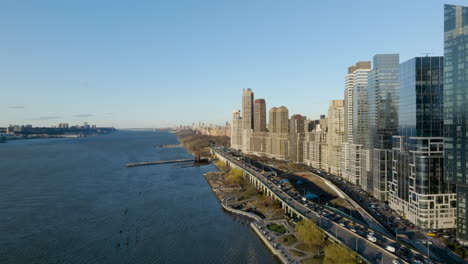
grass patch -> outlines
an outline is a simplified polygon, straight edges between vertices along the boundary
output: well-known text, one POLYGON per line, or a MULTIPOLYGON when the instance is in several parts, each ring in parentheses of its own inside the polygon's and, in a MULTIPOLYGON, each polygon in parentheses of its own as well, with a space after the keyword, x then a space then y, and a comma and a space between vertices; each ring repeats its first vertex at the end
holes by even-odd
POLYGON ((295 248, 304 252, 308 252, 314 254, 319 254, 321 250, 321 246, 318 244, 314 244, 311 246, 309 246, 303 243, 300 244, 295 247, 295 248))
POLYGON ((292 249, 290 249, 289 252, 292 256, 302 257, 306 255, 305 254, 299 251, 292 249))
POLYGON ((280 243, 281 243, 285 246, 290 246, 296 243, 297 241, 296 237, 293 235, 287 235, 285 236, 284 236, 279 239, 280 243))
POLYGON ((256 188, 251 185, 246 185, 244 191, 240 193, 239 198, 239 200, 244 200, 256 197, 261 196, 261 193, 258 192, 256 188))
POLYGON ((323 257, 319 257, 321 258, 309 258, 302 260, 302 262, 300 263, 307 264, 322 264, 323 262, 323 257))
POLYGON ((286 228, 282 224, 278 224, 272 223, 274 224, 268 224, 267 227, 269 230, 282 234, 284 234, 286 232, 286 228))

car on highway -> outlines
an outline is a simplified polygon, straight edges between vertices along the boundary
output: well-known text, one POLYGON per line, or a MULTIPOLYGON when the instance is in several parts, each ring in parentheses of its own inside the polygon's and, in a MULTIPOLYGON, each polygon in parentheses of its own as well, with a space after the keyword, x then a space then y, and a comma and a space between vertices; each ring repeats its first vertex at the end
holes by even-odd
POLYGON ((386 250, 390 252, 395 253, 395 251, 396 251, 394 246, 388 245, 385 247, 386 250))
POLYGON ((403 264, 403 261, 399 259, 394 259, 392 262, 392 264, 403 264))
POLYGON ((370 241, 374 243, 377 241, 376 237, 372 235, 368 234, 366 238, 370 241))
POLYGON ((397 252, 397 253, 400 257, 406 261, 409 261, 410 257, 410 252, 411 254, 410 250, 405 247, 401 247, 397 252))

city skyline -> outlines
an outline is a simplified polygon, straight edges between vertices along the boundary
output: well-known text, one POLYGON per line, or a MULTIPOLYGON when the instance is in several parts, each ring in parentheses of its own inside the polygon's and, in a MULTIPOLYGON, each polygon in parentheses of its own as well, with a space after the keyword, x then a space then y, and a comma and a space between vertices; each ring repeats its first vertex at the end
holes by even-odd
MULTIPOLYGON (((348 72, 344 79, 344 99, 329 100, 328 116, 322 115, 320 120, 306 119, 299 114, 292 114, 289 120, 289 110, 284 106, 270 108, 267 132, 256 135, 244 132, 251 129, 251 107, 245 107, 247 98, 252 102, 254 98, 252 89, 243 89, 242 104, 241 119, 245 117, 243 134, 233 128, 232 138, 241 137, 242 145, 232 146, 243 153, 282 160, 286 162, 309 165, 328 175, 332 175, 361 188, 376 199, 387 203, 394 213, 421 228, 439 229, 455 228, 459 244, 468 245, 467 238, 466 203, 467 191, 465 178, 467 165, 466 158, 467 119, 466 98, 466 72, 468 6, 444 5, 444 56, 418 56, 402 62, 399 54, 375 54, 372 61, 360 61, 348 67, 348 72), (286 124, 280 134, 278 122, 286 124), (267 148, 260 147, 264 140, 267 148), (283 116, 277 120, 280 110, 283 116)), ((239 119, 233 116, 233 123, 239 119)))
POLYGON ((401 5, 394 3, 370 3, 366 1, 326 3, 308 3, 284 5, 275 3, 265 6, 259 2, 253 3, 242 2, 217 4, 206 2, 196 7, 188 1, 182 4, 162 3, 143 4, 129 9, 126 4, 80 2, 80 4, 50 2, 34 4, 7 3, 1 11, 2 24, 9 24, 2 37, 5 48, 2 53, 3 60, 0 67, 5 76, 0 81, 2 88, 0 126, 23 124, 46 126, 64 122, 79 123, 86 121, 119 128, 140 127, 164 127, 190 124, 202 120, 206 123, 223 124, 230 119, 229 112, 237 106, 236 99, 240 89, 250 87, 259 94, 268 95, 268 105, 286 105, 291 113, 300 113, 312 119, 317 118, 327 110, 329 100, 342 97, 342 80, 345 75, 344 67, 362 59, 369 59, 376 53, 400 53, 401 62, 429 51, 433 55, 443 55, 442 9, 444 3, 463 5, 463 1, 414 1, 401 5), (374 21, 361 31, 344 32, 342 26, 349 21, 362 24, 367 21, 374 21), (414 17, 423 2, 426 15, 433 19, 418 19, 414 17), (343 44, 343 39, 359 38, 360 42, 343 44), (432 29, 430 33, 413 34, 423 27, 432 29), (338 19, 327 19, 332 12, 338 19), (357 12, 346 12, 352 6, 357 12), (321 21, 327 21, 327 26, 322 26, 321 21), (368 31, 378 32, 371 36, 368 31), (237 14, 245 19, 239 20, 237 14))

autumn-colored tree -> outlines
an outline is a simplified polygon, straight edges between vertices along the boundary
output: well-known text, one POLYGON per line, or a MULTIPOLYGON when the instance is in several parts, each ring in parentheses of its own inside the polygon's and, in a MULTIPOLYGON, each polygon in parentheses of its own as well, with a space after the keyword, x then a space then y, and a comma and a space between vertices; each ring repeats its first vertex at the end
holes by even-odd
POLYGON ((236 168, 232 168, 226 173, 225 178, 227 182, 231 183, 235 183, 239 184, 243 183, 244 180, 242 171, 241 170, 236 168))
POLYGON ((340 244, 332 244, 327 246, 324 250, 325 256, 323 260, 323 264, 356 264, 357 260, 354 254, 348 249, 342 245, 340 244))
POLYGON ((323 232, 319 229, 315 223, 307 219, 303 219, 297 223, 296 228, 297 235, 298 239, 308 246, 317 245, 321 244, 322 242, 323 232))

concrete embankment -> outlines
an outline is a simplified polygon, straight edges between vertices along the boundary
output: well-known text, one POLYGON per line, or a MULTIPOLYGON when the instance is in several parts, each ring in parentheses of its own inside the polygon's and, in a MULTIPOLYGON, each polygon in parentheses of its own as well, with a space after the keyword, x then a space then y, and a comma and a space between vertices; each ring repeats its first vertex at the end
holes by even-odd
POLYGON ((206 180, 215 194, 221 205, 224 210, 229 212, 249 218, 253 220, 250 224, 251 227, 266 246, 269 248, 273 255, 277 257, 283 264, 287 264, 288 262, 271 244, 268 240, 255 225, 256 222, 262 220, 258 215, 233 208, 227 205, 226 201, 229 197, 228 196, 224 197, 220 197, 220 194, 215 190, 216 186, 211 182, 207 174, 203 174, 206 180))
POLYGON ((272 246, 270 242, 261 232, 255 224, 255 222, 252 222, 250 225, 251 227, 260 238, 262 241, 270 250, 282 263, 287 264, 288 262, 280 252, 272 246))
POLYGON ((220 202, 223 209, 232 213, 248 217, 256 221, 258 221, 262 219, 258 216, 254 214, 247 212, 241 210, 235 209, 227 205, 225 199, 222 198, 218 196, 218 193, 214 191, 214 187, 211 182, 207 177, 207 174, 204 174, 204 176, 206 180, 214 192, 215 192, 216 196, 220 202))

